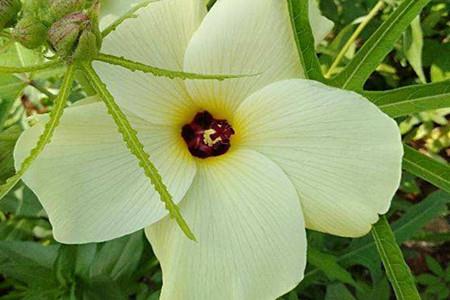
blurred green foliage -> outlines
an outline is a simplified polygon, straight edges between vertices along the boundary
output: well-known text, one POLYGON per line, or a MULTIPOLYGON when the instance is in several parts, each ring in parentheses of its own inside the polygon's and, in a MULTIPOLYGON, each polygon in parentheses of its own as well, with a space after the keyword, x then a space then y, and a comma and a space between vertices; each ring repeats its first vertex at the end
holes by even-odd
MULTIPOLYGON (((0 204, 0 299, 158 299, 162 281, 161 271, 154 255, 142 232, 104 243, 81 245, 61 245, 53 239, 50 223, 38 200, 28 188, 20 183, 0 204)), ((406 172, 389 214, 394 233, 413 272, 424 300, 448 299, 450 291, 450 272, 449 195, 406 172)), ((305 278, 300 285, 282 299, 369 300, 388 300, 394 296, 383 271, 372 236, 352 240, 310 231, 308 235, 309 244, 308 263, 305 278)), ((386 90, 422 82, 436 82, 450 79, 450 0, 433 0, 402 38, 366 84, 366 90, 386 90)), ((50 110, 53 97, 58 91, 62 69, 35 73, 32 77, 0 75, 0 184, 14 173, 12 153, 16 141, 25 123, 25 117, 50 110)), ((421 152, 448 165, 450 154, 450 108, 411 115, 397 120, 401 129, 404 141, 421 152)), ((377 2, 377 0, 320 0, 320 6, 325 15, 336 23, 334 31, 318 49, 323 70, 327 71, 339 52, 361 20, 377 2)), ((7 33, 0 34, 0 64, 29 64, 40 59, 36 54, 9 41, 7 33)), ((347 53, 343 65, 351 59, 356 51, 398 4, 398 0, 389 0, 382 13, 368 26, 347 53)), ((74 103, 85 96, 80 84, 72 92, 70 99, 74 103)), ((83 85, 86 81, 79 77, 78 82, 83 85)))

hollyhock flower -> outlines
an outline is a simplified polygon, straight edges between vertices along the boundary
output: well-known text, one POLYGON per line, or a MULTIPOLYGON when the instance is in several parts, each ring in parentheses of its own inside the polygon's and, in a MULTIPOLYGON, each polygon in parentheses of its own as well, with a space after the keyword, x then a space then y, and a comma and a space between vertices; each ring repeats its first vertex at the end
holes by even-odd
MULTIPOLYGON (((380 214, 386 213, 399 182, 401 171, 402 144, 396 123, 365 99, 357 94, 303 79, 303 69, 299 62, 286 1, 274 0, 219 0, 207 14, 202 0, 163 0, 139 11, 137 18, 127 20, 104 41, 103 52, 121 56, 150 65, 205 74, 262 74, 257 76, 222 81, 212 80, 172 80, 96 62, 95 67, 129 118, 198 240, 194 242, 186 238, 175 222, 169 219, 157 192, 150 185, 142 170, 127 149, 102 103, 80 105, 68 109, 51 143, 25 176, 24 181, 37 195, 48 213, 57 240, 67 243, 98 242, 118 237, 146 227, 146 233, 161 264, 163 275, 162 299, 275 299, 293 288, 301 281, 306 263, 306 228, 346 237, 357 237, 367 233, 380 214)), ((39 123, 21 136, 15 153, 18 165, 29 152, 44 126, 39 123)), ((311 20, 318 42, 330 28, 331 23, 322 17, 314 5, 311 20)))

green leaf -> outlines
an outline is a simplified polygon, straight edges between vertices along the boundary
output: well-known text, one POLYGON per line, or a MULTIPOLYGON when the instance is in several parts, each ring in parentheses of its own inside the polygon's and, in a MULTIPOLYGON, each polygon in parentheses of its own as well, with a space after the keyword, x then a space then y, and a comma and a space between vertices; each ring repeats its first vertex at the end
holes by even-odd
POLYGON ((337 263, 337 258, 333 255, 321 252, 319 250, 309 247, 307 252, 308 258, 308 263, 316 267, 325 273, 327 277, 333 280, 338 280, 341 282, 350 284, 356 287, 356 283, 349 272, 337 263))
POLYGON ((430 72, 432 82, 438 82, 448 80, 450 79, 450 62, 448 58, 448 54, 450 51, 450 43, 442 42, 437 41, 433 39, 426 39, 425 44, 424 52, 426 49, 425 57, 429 66, 431 67, 430 72))
POLYGON ((15 67, 19 67, 30 66, 41 63, 43 59, 41 53, 37 51, 31 50, 24 47, 19 43, 17 43, 12 40, 5 38, 0 37, 0 65, 4 66, 15 67))
POLYGON ((292 27, 295 34, 294 35, 300 60, 305 72, 305 78, 322 82, 325 80, 321 70, 321 68, 315 49, 315 43, 309 16, 309 1, 305 0, 304 1, 298 0, 286 0, 288 4, 292 27))
POLYGON ((427 274, 422 274, 418 276, 416 276, 416 282, 422 285, 427 285, 427 286, 439 284, 440 282, 439 278, 430 274, 425 273, 427 274))
POLYGON ((376 92, 364 92, 363 95, 376 105, 383 111, 390 116, 394 118, 420 112, 442 108, 450 107, 450 81, 441 82, 428 84, 414 85, 388 91, 376 92))
POLYGON ((373 226, 372 233, 379 254, 383 262, 388 278, 392 285, 395 293, 398 300, 408 300, 421 299, 417 290, 414 279, 409 268, 404 260, 402 252, 395 239, 395 237, 385 216, 382 216, 379 221, 373 226))
MULTIPOLYGON (((402 243, 413 237, 413 235, 417 232, 432 220, 443 213, 447 208, 447 204, 450 203, 450 195, 442 191, 438 191, 429 196, 421 202, 413 206, 398 220, 392 226, 397 242, 402 243)), ((369 235, 358 239, 354 239, 350 247, 337 257, 337 263, 344 267, 348 267, 357 264, 361 264, 369 267, 378 265, 378 260, 374 241, 369 235)), ((304 282, 313 280, 321 271, 317 268, 311 270, 305 274, 304 282)))
POLYGON ((14 174, 14 163, 13 152, 15 144, 20 135, 21 131, 19 127, 12 127, 8 129, 3 132, 0 132, 0 184, 3 184, 5 180, 14 174))
POLYGON ((82 299, 97 300, 102 300, 106 299, 111 300, 123 300, 129 298, 124 293, 120 286, 114 281, 110 278, 106 276, 97 276, 99 277, 92 278, 87 281, 82 281, 80 289, 82 292, 82 299))
POLYGON ((400 38, 402 34, 411 23, 420 13, 424 6, 428 4, 431 0, 404 0, 401 4, 381 26, 376 31, 365 43, 342 73, 332 79, 331 84, 335 86, 351 90, 361 91, 366 81, 372 73, 379 65, 394 46, 395 42, 400 38))
POLYGON ((77 257, 77 245, 61 245, 59 249, 57 258, 54 264, 54 271, 58 282, 64 286, 67 286, 74 282, 75 278, 75 272, 77 257))
POLYGON ((339 283, 327 286, 325 300, 356 300, 349 290, 343 284, 339 283))
POLYGON ((422 60, 423 46, 424 42, 422 29, 421 25, 420 16, 417 16, 413 21, 408 29, 404 34, 403 45, 405 55, 410 64, 418 76, 421 82, 424 83, 427 81, 423 70, 422 60))
POLYGON ((56 68, 57 67, 61 64, 61 60, 53 60, 55 61, 51 61, 40 64, 36 64, 28 66, 0 66, 0 74, 5 73, 3 74, 16 73, 24 73, 40 71, 52 68, 56 68))
POLYGON ((6 183, 0 186, 0 199, 2 199, 19 181, 34 161, 44 149, 46 145, 50 142, 54 132, 60 121, 70 93, 73 81, 75 66, 71 65, 67 70, 58 96, 55 102, 54 108, 50 114, 50 120, 46 123, 45 128, 36 145, 31 151, 29 156, 25 159, 20 168, 14 176, 9 178, 6 183))
POLYGON ((425 155, 421 153, 409 146, 405 145, 405 153, 403 161, 403 168, 407 171, 414 175, 419 177, 429 182, 447 192, 450 193, 450 166, 442 163, 425 155))
POLYGON ((98 252, 91 266, 90 273, 90 277, 94 277, 102 275, 107 275, 115 280, 122 278, 132 277, 131 276, 138 266, 144 249, 144 241, 143 232, 141 231, 131 235, 110 241, 104 244, 98 252))
POLYGON ((440 277, 444 277, 445 276, 445 272, 441 265, 440 265, 438 261, 436 261, 433 257, 429 256, 426 256, 425 259, 426 259, 426 263, 430 271, 431 271, 436 275, 440 277))
POLYGON ((125 58, 106 54, 99 54, 96 60, 123 67, 132 71, 139 71, 152 74, 155 76, 171 78, 171 79, 178 78, 185 80, 185 79, 220 80, 239 78, 254 76, 259 74, 245 75, 237 75, 201 74, 170 70, 160 68, 143 64, 143 63, 132 61, 125 58))
POLYGON ((188 238, 195 241, 195 237, 181 214, 178 206, 174 203, 172 198, 157 169, 151 161, 149 155, 145 152, 144 147, 138 138, 136 130, 133 129, 127 117, 116 103, 114 98, 108 90, 106 86, 90 64, 85 64, 83 67, 94 88, 107 107, 109 113, 113 118, 117 126, 120 133, 123 137, 125 143, 130 151, 137 159, 141 168, 143 168, 145 175, 149 178, 151 183, 159 194, 161 201, 163 201, 171 217, 175 219, 180 228, 188 238))
POLYGON ((0 74, 0 133, 2 130, 5 122, 11 109, 14 102, 18 97, 26 85, 23 81, 16 77, 11 75, 4 75, 0 74))
POLYGON ((47 285, 50 283, 54 283, 52 276, 48 276, 51 274, 53 264, 56 259, 58 247, 52 246, 45 246, 32 242, 20 242, 0 241, 0 272, 7 276, 25 283, 29 285, 47 285))

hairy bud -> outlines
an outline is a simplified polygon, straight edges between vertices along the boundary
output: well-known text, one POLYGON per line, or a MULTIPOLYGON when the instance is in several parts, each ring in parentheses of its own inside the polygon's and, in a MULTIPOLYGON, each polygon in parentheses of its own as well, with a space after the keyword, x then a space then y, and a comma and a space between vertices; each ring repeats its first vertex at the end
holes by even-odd
POLYGON ((12 35, 15 40, 20 43, 25 47, 30 49, 34 49, 44 44, 46 40, 47 28, 41 21, 34 17, 30 16, 24 17, 18 22, 13 30, 12 35))
POLYGON ((84 8, 85 1, 83 0, 50 0, 50 13, 54 19, 59 19, 69 14, 80 11, 84 8))
POLYGON ((21 4, 20 0, 0 0, 0 31, 14 20, 18 13, 21 9, 21 4))
POLYGON ((98 27, 98 22, 82 12, 78 12, 67 15, 52 25, 48 33, 48 39, 56 53, 64 59, 77 60, 90 60, 96 56, 100 48, 102 39, 100 31, 98 27))

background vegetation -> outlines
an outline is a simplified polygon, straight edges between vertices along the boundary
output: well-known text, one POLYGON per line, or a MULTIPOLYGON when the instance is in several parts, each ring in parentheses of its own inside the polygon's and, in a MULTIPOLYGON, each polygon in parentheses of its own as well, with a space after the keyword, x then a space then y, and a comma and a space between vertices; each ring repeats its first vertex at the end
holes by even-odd
MULTIPOLYGON (((161 270, 142 232, 105 243, 74 246, 62 245, 54 241, 50 225, 41 206, 31 191, 20 182, 0 203, 0 299, 11 299, 158 299, 161 283, 161 270)), ((405 171, 401 186, 393 202, 388 219, 418 286, 422 299, 450 299, 450 269, 449 194, 405 171)), ((394 297, 387 279, 372 236, 351 240, 309 231, 308 267, 303 282, 283 299, 370 300, 386 300, 394 297)), ((427 82, 443 82, 450 79, 450 0, 433 0, 425 8, 422 13, 396 43, 395 48, 372 75, 365 86, 365 90, 385 90, 427 82)), ((60 86, 64 68, 19 75, 0 74, 0 184, 14 174, 12 153, 15 142, 24 126, 26 117, 49 111, 60 86)), ((450 156, 450 104, 445 108, 413 114, 397 118, 405 143, 438 162, 443 182, 450 182, 449 162, 450 156)), ((321 8, 324 14, 336 23, 334 31, 319 48, 321 66, 326 74, 342 48, 361 21, 379 1, 373 0, 320 0, 321 8)), ((3 31, 0 35, 0 65, 10 64, 29 65, 42 61, 42 54, 26 49, 10 40, 3 31)), ((388 2, 350 47, 341 64, 345 65, 368 38, 392 12, 398 1, 388 2)), ((83 77, 78 73, 78 85, 71 91, 70 102, 76 102, 87 94, 82 88, 83 77)), ((338 67, 331 72, 338 72, 343 69, 338 67)), ((446 88, 450 92, 450 82, 446 88)))

